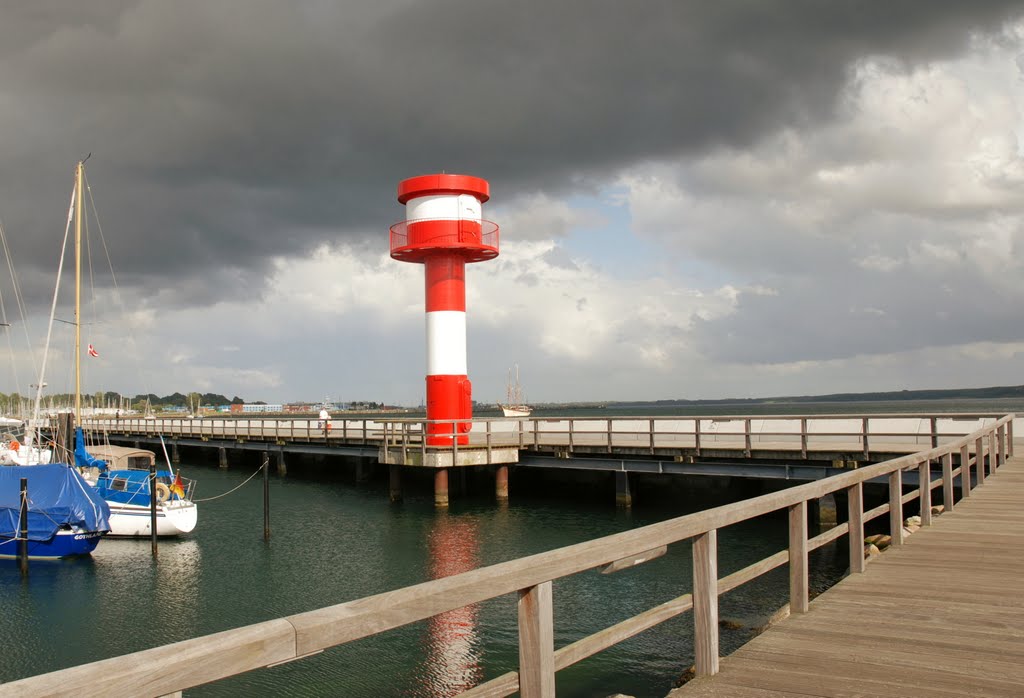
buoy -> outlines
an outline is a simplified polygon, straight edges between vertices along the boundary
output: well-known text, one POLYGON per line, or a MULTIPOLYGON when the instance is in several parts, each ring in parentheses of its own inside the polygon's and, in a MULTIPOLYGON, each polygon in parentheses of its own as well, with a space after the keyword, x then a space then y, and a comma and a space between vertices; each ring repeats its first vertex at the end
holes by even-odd
POLYGON ((16 440, 12 440, 9 445, 10 449, 14 451, 18 451, 20 448, 20 443, 16 440))
POLYGON ((161 503, 167 501, 170 497, 171 492, 169 486, 166 484, 161 482, 156 484, 156 496, 157 502, 161 503))

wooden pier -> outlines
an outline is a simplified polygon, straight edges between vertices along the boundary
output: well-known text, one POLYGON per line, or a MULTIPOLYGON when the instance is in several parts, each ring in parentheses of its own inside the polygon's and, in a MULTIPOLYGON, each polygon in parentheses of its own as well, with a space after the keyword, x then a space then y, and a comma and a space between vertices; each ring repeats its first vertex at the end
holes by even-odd
POLYGON ((909 454, 768 494, 581 543, 348 602, 0 685, 0 696, 163 696, 249 671, 303 659, 330 648, 491 599, 506 597, 518 609, 518 668, 468 690, 463 696, 505 696, 518 692, 525 698, 548 698, 555 695, 555 673, 676 616, 693 611, 695 681, 682 689, 686 695, 766 696, 770 695, 887 696, 1020 695, 1024 646, 1020 576, 1024 546, 1023 518, 1016 508, 1024 495, 1024 463, 1013 459, 1012 413, 958 438, 909 454), (681 575, 680 596, 558 648, 554 647, 554 580, 597 569, 612 573, 640 564, 676 544, 691 545, 693 570, 690 581, 681 575), (788 566, 791 616, 720 664, 718 597, 783 565, 788 566), (788 513, 788 546, 724 577, 718 577, 717 531, 780 510, 788 513), (809 552, 847 536, 851 577, 811 602, 809 596, 809 552), (808 536, 808 504, 840 491, 847 496, 848 520, 816 536, 808 536), (864 524, 881 517, 887 520, 893 547, 867 566, 864 555, 864 524), (890 484, 888 502, 865 511, 862 486, 881 476, 890 484), (908 538, 903 528, 905 504, 919 504, 923 529, 908 538), (904 472, 917 472, 922 486, 907 492, 903 485, 904 472), (941 500, 946 511, 933 520, 932 503, 941 500), (932 465, 938 463, 940 476, 934 479, 932 465))
MULTIPOLYGON (((623 507, 632 504, 630 474, 704 475, 805 481, 829 477, 848 470, 947 443, 994 422, 1001 414, 910 415, 906 414, 847 415, 595 417, 543 417, 473 420, 468 444, 429 445, 423 437, 431 424, 420 418, 334 418, 329 429, 311 419, 227 419, 223 418, 91 419, 82 423, 93 439, 159 449, 166 444, 176 462, 179 447, 218 449, 220 467, 228 467, 230 451, 257 451, 276 461, 279 474, 285 474, 287 454, 354 457, 388 466, 392 500, 401 499, 403 470, 413 468, 433 470, 435 502, 440 508, 448 505, 448 474, 453 469, 478 466, 493 471, 496 500, 508 499, 510 486, 509 467, 615 471, 616 502, 623 507)), ((908 485, 917 486, 917 472, 907 474, 908 485)), ((1013 439, 1013 421, 1006 424, 1007 437, 1013 439)), ((446 423, 454 431, 461 423, 446 423)), ((961 453, 953 454, 957 467, 961 453)))
POLYGON ((910 537, 906 545, 887 551, 870 562, 863 574, 851 575, 810 602, 808 612, 794 615, 766 631, 721 661, 719 674, 695 680, 671 693, 672 698, 764 698, 770 696, 870 696, 900 698, 954 696, 1024 696, 1024 521, 1024 457, 1009 458, 997 475, 956 507, 910 537))

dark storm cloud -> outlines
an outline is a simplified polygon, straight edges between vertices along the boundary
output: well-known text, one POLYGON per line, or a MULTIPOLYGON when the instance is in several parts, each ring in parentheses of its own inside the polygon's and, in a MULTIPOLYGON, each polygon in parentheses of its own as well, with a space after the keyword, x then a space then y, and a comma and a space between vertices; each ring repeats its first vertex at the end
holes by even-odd
POLYGON ((543 187, 556 194, 639 160, 705 151, 719 144, 743 147, 784 126, 810 125, 827 119, 853 60, 880 53, 911 63, 961 53, 973 31, 993 32, 1021 9, 1018 2, 636 2, 501 2, 474 0, 431 2, 148 2, 6 3, 0 25, 0 140, 6 160, 0 171, 0 210, 23 266, 51 270, 75 159, 93 151, 90 176, 119 272, 126 283, 164 289, 182 282, 195 297, 255 292, 270 255, 301 254, 319 242, 378 235, 383 248, 387 226, 403 214, 393 195, 398 179, 432 170, 467 171, 488 177, 502 199, 543 187))

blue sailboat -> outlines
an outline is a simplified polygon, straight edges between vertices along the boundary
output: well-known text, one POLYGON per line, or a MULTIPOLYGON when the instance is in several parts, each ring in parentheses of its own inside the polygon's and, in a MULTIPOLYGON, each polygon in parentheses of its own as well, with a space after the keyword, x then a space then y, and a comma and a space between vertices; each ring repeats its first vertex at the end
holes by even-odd
POLYGON ((97 546, 102 536, 110 530, 108 505, 75 469, 65 464, 44 464, 42 465, 0 467, 0 558, 17 558, 20 533, 21 505, 20 480, 27 480, 27 528, 28 556, 32 559, 55 559, 90 554, 97 546))

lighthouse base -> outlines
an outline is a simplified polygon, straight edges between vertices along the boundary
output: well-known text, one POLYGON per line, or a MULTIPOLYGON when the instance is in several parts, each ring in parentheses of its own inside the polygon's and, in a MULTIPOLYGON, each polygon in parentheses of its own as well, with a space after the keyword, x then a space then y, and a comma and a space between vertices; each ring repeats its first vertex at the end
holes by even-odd
POLYGON ((449 447, 444 449, 416 449, 382 445, 379 451, 379 462, 394 465, 416 467, 440 468, 519 463, 519 448, 514 446, 488 448, 484 446, 453 449, 449 447))

